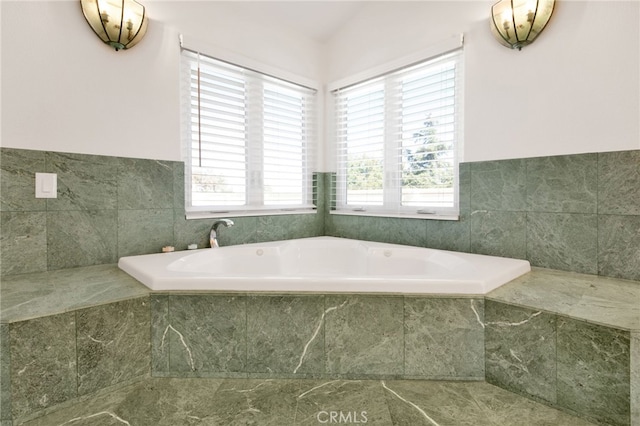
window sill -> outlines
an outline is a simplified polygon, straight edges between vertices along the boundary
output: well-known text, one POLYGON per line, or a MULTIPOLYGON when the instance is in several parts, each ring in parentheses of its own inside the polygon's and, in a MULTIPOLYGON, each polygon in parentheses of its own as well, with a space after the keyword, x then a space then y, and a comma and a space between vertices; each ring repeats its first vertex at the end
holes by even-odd
POLYGON ((234 218, 241 217, 264 216, 287 215, 314 214, 318 213, 316 209, 306 208, 302 208, 298 209, 284 209, 262 210, 241 210, 235 211, 231 210, 225 211, 212 211, 202 212, 194 211, 185 213, 185 217, 187 220, 200 219, 226 218, 232 217, 234 218))
POLYGON ((354 210, 356 211, 342 210, 332 210, 329 214, 336 215, 363 216, 376 217, 401 218, 413 219, 430 220, 457 221, 461 220, 459 214, 428 214, 406 213, 373 212, 354 210))

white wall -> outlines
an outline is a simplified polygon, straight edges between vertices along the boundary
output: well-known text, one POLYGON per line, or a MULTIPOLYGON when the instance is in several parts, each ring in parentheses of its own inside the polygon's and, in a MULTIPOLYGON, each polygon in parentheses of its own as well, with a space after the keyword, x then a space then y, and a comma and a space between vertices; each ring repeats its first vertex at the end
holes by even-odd
POLYGON ((491 1, 374 3, 351 21, 351 26, 336 34, 328 45, 327 80, 334 81, 420 50, 426 45, 459 32, 465 33, 465 92, 464 161, 472 161, 632 149, 640 149, 640 65, 640 2, 556 1, 556 10, 548 26, 535 43, 518 52, 498 45, 490 33, 488 18, 491 6, 496 0, 491 1))
POLYGON ((309 39, 261 21, 247 19, 243 5, 223 2, 144 1, 150 20, 147 34, 139 44, 130 50, 116 52, 100 41, 84 20, 79 1, 54 1, 41 2, 27 1, 0 1, 2 41, 2 119, 1 144, 6 147, 171 160, 180 160, 179 33, 202 39, 237 56, 250 58, 273 68, 279 68, 311 80, 321 80, 320 45, 309 39))
MULTIPOLYGON (((250 4, 229 2, 144 1, 151 19, 146 38, 132 50, 116 52, 100 42, 86 23, 78 1, 1 1, 1 146, 21 148, 174 160, 180 160, 179 90, 178 79, 179 49, 176 35, 181 32, 256 61, 313 80, 328 83, 413 53, 456 33, 465 32, 465 126, 464 161, 469 161, 640 148, 640 31, 640 2, 557 1, 557 9, 547 29, 534 44, 518 52, 503 47, 493 40, 488 28, 488 13, 494 0, 456 1, 371 2, 324 46, 252 14, 250 4)), ((329 161, 320 169, 332 170, 329 161)))

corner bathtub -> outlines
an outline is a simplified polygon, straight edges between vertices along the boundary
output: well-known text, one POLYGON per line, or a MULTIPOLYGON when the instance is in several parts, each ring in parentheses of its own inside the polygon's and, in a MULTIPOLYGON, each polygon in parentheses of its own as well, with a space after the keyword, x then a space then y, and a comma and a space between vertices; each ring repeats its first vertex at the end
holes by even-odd
POLYGON ((433 294, 484 294, 530 271, 529 261, 407 246, 330 237, 308 238, 195 250, 124 257, 118 263, 120 268, 153 290, 202 291, 283 292, 433 294))

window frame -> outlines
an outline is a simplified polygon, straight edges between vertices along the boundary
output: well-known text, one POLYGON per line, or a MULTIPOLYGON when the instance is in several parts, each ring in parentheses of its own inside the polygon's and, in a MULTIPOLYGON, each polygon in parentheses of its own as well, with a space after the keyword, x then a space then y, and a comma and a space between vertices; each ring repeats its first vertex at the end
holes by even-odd
POLYGON ((330 214, 449 220, 459 220, 459 165, 462 160, 463 128, 464 53, 463 46, 463 36, 459 35, 443 41, 413 55, 383 65, 367 72, 330 84, 328 90, 333 97, 333 108, 336 115, 334 132, 335 156, 337 175, 333 186, 330 214), (339 139, 338 94, 341 90, 348 90, 374 83, 379 79, 385 88, 385 114, 387 110, 386 88, 390 84, 398 84, 393 81, 401 72, 429 62, 436 62, 440 58, 445 58, 450 55, 454 56, 456 70, 454 103, 455 113, 455 136, 453 140, 453 203, 450 207, 422 206, 402 206, 401 195, 402 184, 401 171, 402 156, 397 153, 402 147, 402 137, 392 136, 398 133, 398 117, 385 117, 383 161, 396 170, 389 171, 389 166, 385 167, 384 173, 382 206, 352 203, 347 201, 347 161, 345 151, 346 141, 339 139))
MULTIPOLYGON (((314 175, 316 166, 317 137, 318 91, 314 82, 283 72, 281 78, 274 70, 251 61, 238 62, 250 62, 248 66, 229 61, 222 57, 205 54, 197 50, 186 48, 181 43, 181 81, 180 94, 182 102, 181 110, 182 122, 182 155, 185 166, 185 215, 187 219, 249 216, 316 213, 316 208, 313 197, 316 191, 317 180, 314 175), (189 55, 197 58, 201 56, 221 64, 240 69, 248 76, 244 83, 254 92, 261 92, 260 110, 256 116, 262 123, 249 125, 245 133, 245 168, 246 166, 245 200, 243 205, 220 205, 194 206, 192 190, 193 166, 194 157, 191 153, 194 143, 192 127, 191 84, 191 65, 195 59, 187 59, 189 55), (300 96, 307 97, 302 102, 301 116, 304 122, 301 148, 302 202, 293 204, 265 204, 264 196, 267 191, 264 182, 265 164, 264 166, 265 128, 264 113, 268 108, 265 93, 265 87, 274 85, 290 88, 300 89, 300 96)), ((255 101, 250 107, 245 107, 245 114, 256 105, 255 101)))

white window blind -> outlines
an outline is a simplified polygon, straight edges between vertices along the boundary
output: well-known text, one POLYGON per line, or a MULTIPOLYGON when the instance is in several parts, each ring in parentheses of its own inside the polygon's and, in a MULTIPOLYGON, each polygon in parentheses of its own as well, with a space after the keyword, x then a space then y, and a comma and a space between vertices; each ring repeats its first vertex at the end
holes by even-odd
POLYGON ((315 91, 280 79, 183 49, 182 63, 185 134, 185 180, 187 217, 212 217, 218 214, 232 213, 236 215, 270 213, 313 208, 313 173, 315 145, 315 91))
POLYGON ((462 111, 462 50, 458 49, 351 86, 334 91, 336 117, 337 173, 333 204, 339 213, 370 214, 392 216, 423 215, 427 217, 440 216, 454 216, 458 214, 458 162, 457 153, 461 135, 462 111))

